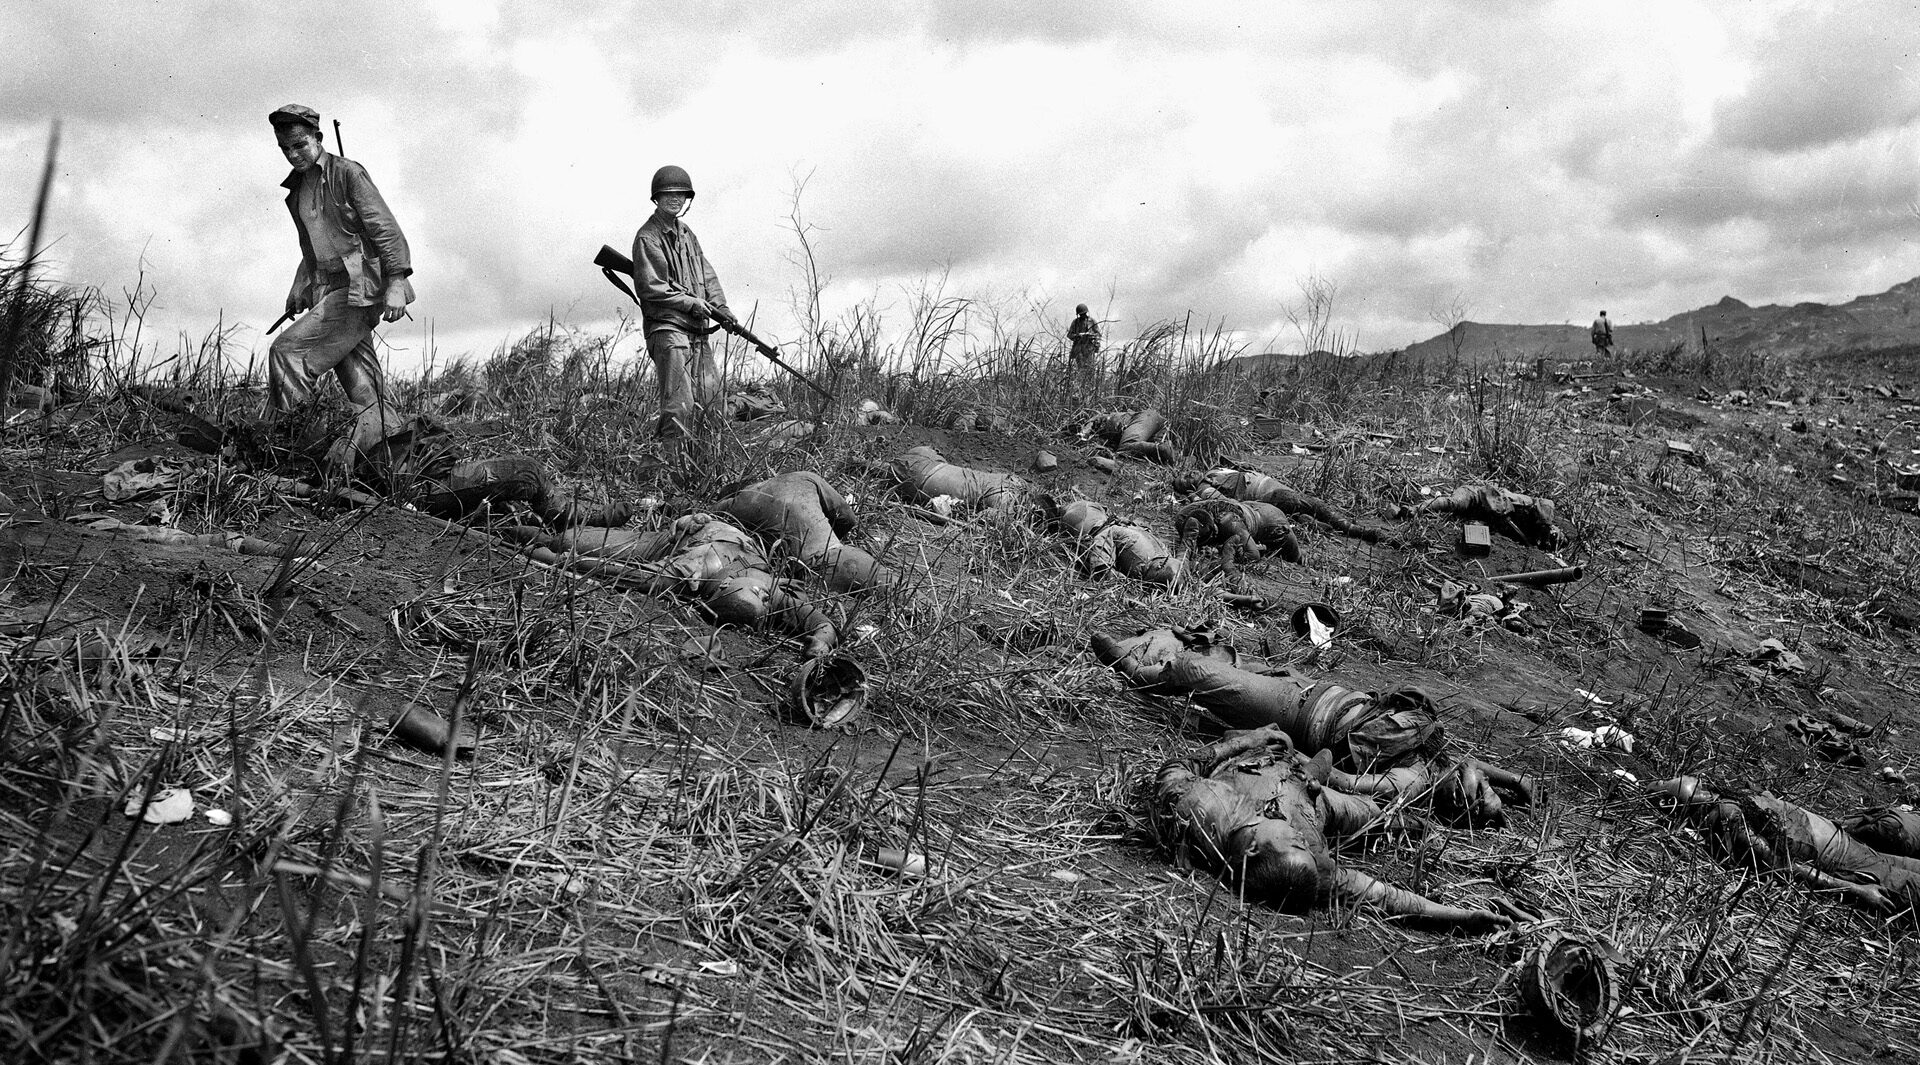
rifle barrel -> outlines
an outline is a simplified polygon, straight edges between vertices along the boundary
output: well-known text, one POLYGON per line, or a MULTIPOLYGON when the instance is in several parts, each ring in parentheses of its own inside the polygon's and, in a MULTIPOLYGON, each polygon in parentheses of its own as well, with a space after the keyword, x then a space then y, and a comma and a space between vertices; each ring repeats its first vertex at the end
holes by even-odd
MULTIPOLYGON (((722 329, 744 340, 762 356, 830 402, 834 399, 833 394, 781 359, 776 349, 736 321, 714 318, 715 323, 722 329)), ((634 267, 633 261, 609 245, 603 245, 594 258, 594 264, 601 269, 604 276, 631 299, 637 306, 640 302, 636 293, 620 278, 620 274, 632 275, 634 267)))
POLYGON ((1539 588, 1579 580, 1583 575, 1584 571, 1581 565, 1494 576, 1490 579, 1491 583, 1529 586, 1539 588))

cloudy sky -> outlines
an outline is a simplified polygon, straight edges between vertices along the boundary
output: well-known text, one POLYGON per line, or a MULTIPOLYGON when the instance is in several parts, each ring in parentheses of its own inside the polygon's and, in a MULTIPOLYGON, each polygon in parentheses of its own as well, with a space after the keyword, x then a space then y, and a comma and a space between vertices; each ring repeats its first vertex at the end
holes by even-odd
POLYGON ((409 235, 416 259, 419 320, 389 328, 398 361, 417 356, 431 327, 442 355, 490 348, 550 314, 588 329, 610 322, 622 304, 588 262, 603 241, 624 249, 647 211, 646 178, 666 161, 690 169, 700 195, 690 216, 739 311, 754 309, 775 340, 792 336, 794 191, 829 283, 829 314, 870 297, 897 324, 912 288, 945 275, 945 289, 1007 310, 1094 303, 1124 336, 1143 322, 1187 314, 1237 330, 1256 348, 1298 348, 1285 317, 1311 272, 1339 284, 1338 319, 1368 350, 1398 346, 1437 333, 1429 311, 1459 299, 1477 321, 1584 322, 1602 305, 1620 322, 1657 318, 1731 294, 1751 302, 1844 299, 1920 275, 1920 5, 1912 2, 1359 0, 1148 3, 1009 0, 568 4, 477 0, 303 4, 193 0, 0 0, 0 241, 25 227, 50 119, 65 123, 48 231, 53 274, 118 293, 143 272, 155 292, 150 329, 165 336, 238 321, 246 345, 278 314, 297 255, 266 112, 294 100, 342 121, 348 154, 367 165, 409 235))

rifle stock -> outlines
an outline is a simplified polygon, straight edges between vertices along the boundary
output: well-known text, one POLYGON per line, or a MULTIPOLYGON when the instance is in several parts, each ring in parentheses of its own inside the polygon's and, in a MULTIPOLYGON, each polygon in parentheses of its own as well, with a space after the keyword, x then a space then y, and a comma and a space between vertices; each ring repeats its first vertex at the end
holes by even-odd
MULTIPOLYGON (((831 393, 805 375, 782 360, 776 350, 734 319, 714 317, 713 321, 717 327, 739 337, 766 359, 831 403, 834 398, 831 393)), ((593 261, 605 277, 637 305, 640 301, 634 291, 620 275, 633 275, 634 265, 632 259, 604 243, 593 261)))

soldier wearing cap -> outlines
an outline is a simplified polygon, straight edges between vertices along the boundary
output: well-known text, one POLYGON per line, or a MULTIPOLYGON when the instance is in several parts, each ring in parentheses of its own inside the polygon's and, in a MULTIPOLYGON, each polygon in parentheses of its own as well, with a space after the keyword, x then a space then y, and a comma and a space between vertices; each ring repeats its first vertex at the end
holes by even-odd
POLYGON ((399 427, 399 418, 386 401, 384 377, 371 336, 377 323, 399 319, 414 299, 410 253, 405 236, 363 166, 325 151, 319 113, 302 105, 288 104, 268 114, 281 151, 293 169, 282 183, 301 249, 301 261, 286 301, 287 314, 301 316, 276 337, 269 350, 269 388, 274 410, 286 412, 311 400, 317 379, 331 369, 356 412, 351 436, 335 445, 328 461, 338 472, 350 471, 356 455, 365 453, 399 427))
POLYGON ((635 235, 632 253, 634 285, 641 305, 647 348, 656 372, 662 402, 656 433, 676 457, 698 409, 713 405, 719 392, 706 337, 708 319, 732 320, 718 277, 692 229, 682 220, 695 195, 688 173, 679 166, 667 165, 654 173, 649 195, 656 208, 635 235))

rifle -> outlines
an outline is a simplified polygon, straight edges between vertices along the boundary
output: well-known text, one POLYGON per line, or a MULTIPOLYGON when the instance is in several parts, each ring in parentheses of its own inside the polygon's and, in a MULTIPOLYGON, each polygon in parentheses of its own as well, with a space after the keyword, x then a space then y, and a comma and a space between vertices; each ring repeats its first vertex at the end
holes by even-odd
POLYGON ((1484 580, 1489 584, 1503 586, 1517 585, 1535 588, 1543 588, 1557 584, 1568 583, 1581 579, 1584 574, 1584 567, 1578 564, 1570 566, 1508 574, 1495 575, 1484 580))
MULTIPOLYGON (((723 317, 715 316, 715 327, 742 339, 764 357, 829 402, 834 402, 834 395, 781 359, 777 350, 754 334, 731 316, 723 317)), ((604 243, 593 262, 608 280, 625 294, 638 306, 640 301, 631 287, 621 278, 621 274, 632 275, 634 267, 632 260, 604 243)))

